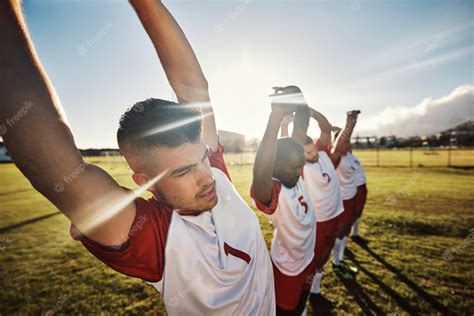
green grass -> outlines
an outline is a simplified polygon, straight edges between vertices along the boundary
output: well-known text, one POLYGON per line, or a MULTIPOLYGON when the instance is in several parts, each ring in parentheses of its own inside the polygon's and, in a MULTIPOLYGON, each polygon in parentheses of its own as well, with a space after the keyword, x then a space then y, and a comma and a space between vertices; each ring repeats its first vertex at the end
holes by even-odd
MULTIPOLYGON (((418 148, 413 150, 411 154, 408 149, 380 149, 378 155, 378 166, 383 167, 448 167, 448 149, 443 148, 429 149, 424 149, 418 148)), ((474 149, 453 149, 451 152, 451 166, 456 167, 474 167, 474 149)), ((234 164, 238 165, 245 164, 252 164, 255 159, 255 153, 251 152, 246 152, 242 153, 227 154, 227 160, 229 164, 234 164)), ((363 161, 365 166, 377 166, 377 151, 374 149, 358 149, 353 152, 363 161)))
MULTIPOLYGON (((377 168, 367 167, 369 196, 361 227, 361 234, 370 241, 364 248, 351 242, 348 247, 355 256, 347 261, 361 270, 355 283, 345 283, 337 278, 330 267, 326 267, 322 287, 323 293, 336 303, 336 313, 367 314, 459 314, 472 315, 474 311, 474 273, 472 269, 474 260, 473 242, 474 238, 474 171, 450 169, 420 168, 377 168)), ((1 278, 0 315, 39 314, 55 307, 61 314, 132 314, 136 315, 164 313, 161 296, 142 281, 120 275, 97 260, 78 242, 71 239, 68 232, 69 222, 50 203, 32 189, 29 183, 12 164, 1 164, 0 169, 1 181, 0 194, 0 240, 4 249, 0 251, 1 278)), ((133 187, 128 169, 120 157, 92 159, 112 174, 121 185, 133 187)), ((252 165, 234 165, 229 168, 236 188, 250 205, 249 191, 252 165)), ((258 213, 266 242, 271 241, 272 227, 264 217, 258 213)))

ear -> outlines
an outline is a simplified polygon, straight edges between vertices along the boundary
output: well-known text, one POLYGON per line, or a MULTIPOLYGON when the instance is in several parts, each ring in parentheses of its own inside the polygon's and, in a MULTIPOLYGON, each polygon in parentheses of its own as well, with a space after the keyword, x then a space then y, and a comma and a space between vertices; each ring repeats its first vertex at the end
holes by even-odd
POLYGON ((134 181, 138 186, 142 186, 144 185, 150 180, 146 174, 142 173, 133 172, 132 178, 134 181))

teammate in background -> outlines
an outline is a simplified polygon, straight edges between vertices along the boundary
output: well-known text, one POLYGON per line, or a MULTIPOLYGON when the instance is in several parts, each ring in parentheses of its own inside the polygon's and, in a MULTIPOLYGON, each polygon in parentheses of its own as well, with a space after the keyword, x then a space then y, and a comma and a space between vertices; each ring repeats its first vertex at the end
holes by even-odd
POLYGON ((168 314, 190 315, 194 314, 211 315, 275 315, 274 286, 271 261, 256 216, 236 192, 230 181, 223 158, 223 147, 219 143, 206 80, 192 49, 178 25, 160 1, 136 0, 130 1, 154 45, 170 83, 182 104, 156 99, 150 99, 137 103, 122 116, 117 136, 120 149, 133 171, 133 181, 153 194, 153 198, 146 200, 119 186, 112 177, 99 167, 85 162, 76 146, 61 105, 34 49, 21 12, 20 0, 0 1, 0 12, 2 80, 0 87, 0 121, 5 121, 20 111, 25 98, 34 104, 27 114, 6 132, 3 139, 17 166, 36 189, 46 197, 72 221, 71 234, 82 243, 92 254, 112 268, 126 275, 142 279, 163 293, 168 314), (62 182, 66 176, 81 169, 80 175, 67 183, 62 182), (204 120, 198 106, 192 103, 203 104, 204 120))
MULTIPOLYGON (((323 276, 323 268, 329 258, 334 245, 344 209, 340 190, 338 177, 330 157, 331 143, 331 132, 332 126, 322 114, 311 108, 310 109, 310 116, 317 121, 321 132, 319 139, 315 143, 311 137, 307 136, 304 148, 306 161, 303 174, 304 184, 315 210, 317 222, 315 255, 316 257, 316 273, 312 283, 310 301, 314 312, 318 314, 325 314, 332 306, 332 302, 325 298, 320 292, 321 281, 323 276)), ((288 136, 288 127, 291 117, 284 120, 282 124, 282 136, 288 136)))
POLYGON ((357 187, 356 200, 356 213, 354 222, 352 225, 352 232, 351 239, 356 242, 365 242, 365 239, 359 236, 359 226, 367 198, 368 191, 366 184, 366 175, 364 167, 360 161, 357 156, 353 155, 351 151, 351 155, 355 157, 355 163, 359 165, 359 168, 357 169, 356 182, 357 187))
POLYGON ((357 192, 356 177, 358 165, 355 161, 354 157, 350 153, 351 146, 350 143, 351 135, 356 124, 359 111, 353 111, 347 112, 346 125, 344 130, 340 131, 337 136, 334 147, 331 154, 331 159, 334 165, 339 179, 339 183, 343 201, 344 210, 333 250, 333 267, 336 273, 345 278, 354 278, 357 269, 346 265, 343 260, 348 237, 356 212, 356 199, 355 197, 357 192))
POLYGON ((311 279, 315 269, 316 260, 314 255, 316 231, 316 220, 314 211, 300 176, 305 162, 303 147, 309 121, 309 112, 300 90, 295 86, 276 89, 285 95, 292 94, 289 101, 285 101, 283 97, 276 97, 272 102, 272 109, 265 132, 257 153, 254 166, 251 193, 257 208, 269 216, 275 228, 271 248, 275 284, 277 315, 300 315, 304 310, 311 283, 306 281, 311 279), (295 112, 293 136, 277 139, 280 125, 285 115, 295 112))

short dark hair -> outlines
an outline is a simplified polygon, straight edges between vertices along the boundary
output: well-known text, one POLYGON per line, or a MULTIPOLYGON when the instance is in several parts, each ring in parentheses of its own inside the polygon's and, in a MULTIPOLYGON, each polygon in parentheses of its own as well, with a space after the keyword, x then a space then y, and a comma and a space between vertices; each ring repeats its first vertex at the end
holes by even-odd
POLYGON ((314 144, 314 141, 311 137, 307 136, 306 135, 305 144, 305 145, 314 144))
POLYGON ((202 128, 202 113, 200 109, 189 104, 184 105, 161 99, 149 98, 149 99, 136 103, 121 116, 117 133, 118 146, 122 150, 126 147, 145 149, 153 147, 178 147, 183 144, 190 142, 195 143, 200 139, 202 128))
POLYGON ((304 150, 302 146, 292 138, 290 137, 284 137, 286 138, 281 138, 277 140, 277 147, 276 160, 281 161, 279 162, 284 162, 288 161, 291 157, 299 155, 303 157, 304 159, 304 150))

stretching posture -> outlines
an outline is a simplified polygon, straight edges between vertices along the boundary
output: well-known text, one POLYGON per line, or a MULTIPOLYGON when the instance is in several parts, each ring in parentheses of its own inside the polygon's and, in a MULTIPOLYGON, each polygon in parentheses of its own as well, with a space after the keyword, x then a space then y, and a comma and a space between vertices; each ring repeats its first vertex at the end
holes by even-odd
POLYGON ((359 111, 351 111, 347 113, 346 124, 344 130, 338 132, 334 147, 331 153, 331 159, 338 175, 340 188, 342 196, 344 209, 338 231, 337 236, 333 250, 333 267, 338 274, 345 278, 354 278, 357 269, 346 265, 343 260, 345 248, 347 244, 348 236, 356 214, 356 197, 357 189, 356 180, 357 170, 359 166, 355 161, 354 156, 350 155, 351 146, 350 141, 351 135, 356 124, 359 111))
MULTIPOLYGON (((310 301, 313 307, 313 311, 319 314, 325 314, 332 306, 332 302, 321 295, 320 290, 321 281, 323 276, 323 268, 329 258, 334 245, 344 209, 340 190, 338 177, 330 157, 331 141, 331 133, 332 127, 328 120, 320 113, 310 107, 310 116, 317 121, 321 132, 319 139, 315 142, 311 137, 307 136, 304 148, 306 161, 303 174, 304 184, 313 205, 317 221, 315 254, 316 258, 316 273, 312 282, 310 301)), ((282 124, 282 136, 288 136, 288 125, 290 120, 285 120, 282 124)))
POLYGON ((32 185, 71 220, 71 235, 81 242, 93 255, 118 272, 144 280, 162 293, 168 314, 186 315, 194 314, 213 315, 275 315, 274 285, 271 261, 256 216, 237 193, 230 180, 223 158, 223 146, 219 143, 206 81, 195 55, 179 26, 164 6, 157 0, 132 0, 132 5, 154 45, 169 81, 179 100, 179 104, 158 99, 150 99, 137 103, 122 116, 117 136, 120 149, 133 172, 133 179, 138 186, 153 193, 153 198, 146 200, 120 185, 102 169, 83 160, 77 148, 59 100, 35 51, 22 14, 19 0, 0 1, 0 23, 1 35, 0 58, 2 82, 0 86, 0 121, 4 122, 18 113, 26 100, 31 100, 28 114, 6 131, 4 141, 15 163, 32 185))
POLYGON ((309 281, 314 273, 316 260, 314 255, 316 222, 314 210, 307 194, 300 176, 305 162, 303 146, 309 121, 309 111, 298 87, 291 86, 279 89, 286 95, 291 94, 289 102, 282 97, 276 97, 272 103, 272 109, 265 133, 257 153, 254 166, 251 193, 257 208, 269 216, 275 228, 271 248, 275 284, 277 311, 277 315, 299 315, 303 312, 311 284, 309 281), (277 139, 280 125, 285 116, 295 112, 293 136, 277 139))

